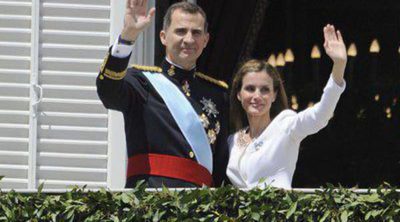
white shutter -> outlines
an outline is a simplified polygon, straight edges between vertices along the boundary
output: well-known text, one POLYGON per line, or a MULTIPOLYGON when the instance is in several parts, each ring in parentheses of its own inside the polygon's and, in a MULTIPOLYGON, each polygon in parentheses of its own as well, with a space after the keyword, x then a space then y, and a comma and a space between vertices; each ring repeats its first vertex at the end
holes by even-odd
MULTIPOLYGON (((27 189, 36 189, 40 183, 45 182, 45 188, 65 188, 71 185, 86 185, 90 188, 106 187, 122 188, 124 179, 124 158, 126 151, 121 142, 124 138, 122 117, 115 122, 96 96, 95 79, 109 45, 117 35, 121 28, 124 2, 113 2, 106 0, 0 0, 0 176, 6 176, 0 182, 0 188, 27 189), (114 19, 110 22, 110 9, 114 19), (108 124, 113 126, 108 130, 108 124)), ((135 45, 134 61, 152 64, 154 39, 153 40, 154 26, 146 38, 140 37, 135 45), (143 60, 144 56, 151 59, 143 60)), ((149 3, 154 6, 154 0, 149 3)))
POLYGON ((29 79, 30 69, 31 13, 31 4, 30 0, 8 1, 0 0, 0 176, 5 176, 0 183, 0 188, 28 188, 28 164, 29 142, 29 127, 30 77, 29 79))
POLYGON ((87 185, 91 188, 107 186, 107 111, 103 106, 97 96, 95 83, 95 79, 109 45, 109 30, 110 4, 109 0, 41 0, 40 17, 40 36, 39 83, 43 90, 43 97, 38 109, 40 115, 38 120, 37 171, 37 178, 39 183, 45 182, 45 188, 65 188, 71 185, 87 185))

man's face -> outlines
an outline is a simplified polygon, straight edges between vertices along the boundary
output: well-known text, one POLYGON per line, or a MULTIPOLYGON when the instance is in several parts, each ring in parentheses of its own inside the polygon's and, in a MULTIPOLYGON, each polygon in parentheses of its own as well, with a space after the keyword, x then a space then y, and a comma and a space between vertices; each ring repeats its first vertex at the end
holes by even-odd
POLYGON ((174 63, 181 66, 185 69, 191 69, 196 63, 196 61, 201 54, 203 50, 206 46, 209 38, 209 34, 205 32, 204 27, 205 21, 200 13, 193 14, 187 13, 177 8, 172 14, 171 19, 171 23, 167 30, 163 30, 160 32, 160 36, 162 44, 166 47, 166 55, 169 60, 174 63))

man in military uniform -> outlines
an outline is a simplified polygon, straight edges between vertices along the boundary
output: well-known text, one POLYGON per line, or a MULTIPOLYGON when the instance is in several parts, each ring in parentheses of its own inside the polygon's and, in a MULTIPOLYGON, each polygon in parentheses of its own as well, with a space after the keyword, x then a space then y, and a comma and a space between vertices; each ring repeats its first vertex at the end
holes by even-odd
POLYGON ((164 18, 163 29, 160 33, 161 42, 166 47, 166 57, 160 67, 136 66, 127 68, 132 49, 132 45, 138 36, 149 24, 155 12, 154 7, 147 12, 147 0, 127 0, 124 22, 124 27, 118 39, 110 49, 97 78, 97 87, 99 96, 106 108, 122 111, 124 117, 128 156, 127 182, 125 187, 131 187, 140 180, 144 180, 149 187, 159 187, 163 185, 171 187, 219 186, 226 177, 225 174, 228 157, 228 149, 226 143, 228 129, 227 85, 223 82, 196 71, 196 61, 207 44, 209 38, 205 13, 201 8, 194 4, 183 2, 172 5, 168 10, 164 18))

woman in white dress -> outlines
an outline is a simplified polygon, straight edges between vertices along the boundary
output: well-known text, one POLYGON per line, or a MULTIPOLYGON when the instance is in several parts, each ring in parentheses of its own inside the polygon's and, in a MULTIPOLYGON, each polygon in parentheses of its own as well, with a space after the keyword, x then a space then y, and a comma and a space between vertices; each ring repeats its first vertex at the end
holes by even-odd
POLYGON ((226 174, 234 185, 241 188, 253 188, 257 186, 262 188, 268 185, 281 188, 290 189, 299 151, 300 143, 307 135, 314 134, 327 125, 329 120, 333 115, 334 110, 341 94, 345 90, 344 72, 347 60, 346 48, 341 33, 335 30, 334 26, 328 24, 323 28, 324 38, 324 49, 333 62, 332 72, 326 85, 320 101, 310 108, 298 113, 288 109, 287 99, 282 82, 276 69, 263 61, 257 60, 251 60, 245 63, 236 74, 233 81, 231 97, 231 117, 236 133, 230 136, 228 140, 230 148, 230 157, 226 174))

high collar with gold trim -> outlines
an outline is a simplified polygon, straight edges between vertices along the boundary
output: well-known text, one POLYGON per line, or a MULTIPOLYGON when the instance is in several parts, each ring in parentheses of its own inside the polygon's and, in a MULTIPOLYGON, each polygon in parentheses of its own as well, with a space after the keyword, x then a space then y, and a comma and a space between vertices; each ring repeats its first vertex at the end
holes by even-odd
POLYGON ((161 65, 162 71, 166 74, 172 78, 177 80, 180 84, 181 83, 184 81, 189 81, 195 77, 196 68, 194 67, 193 69, 189 70, 185 70, 171 63, 165 59, 164 59, 161 65))

